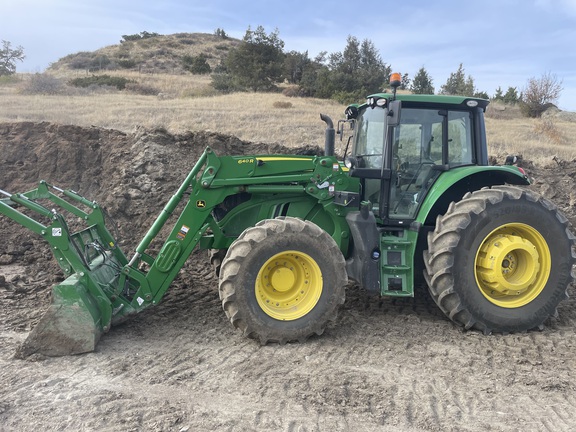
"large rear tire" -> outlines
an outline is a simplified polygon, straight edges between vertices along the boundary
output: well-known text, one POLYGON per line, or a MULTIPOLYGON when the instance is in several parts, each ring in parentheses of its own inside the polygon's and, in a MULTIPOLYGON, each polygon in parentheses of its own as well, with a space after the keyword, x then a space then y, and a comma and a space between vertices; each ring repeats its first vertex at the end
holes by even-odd
POLYGON ((316 225, 308 221, 288 217, 262 221, 253 227, 246 229, 230 247, 221 266, 219 291, 224 311, 234 327, 241 329, 245 336, 256 339, 263 345, 269 342, 285 343, 292 341, 303 341, 313 334, 321 335, 329 322, 335 319, 340 305, 344 303, 347 278, 344 258, 338 246, 331 236, 316 225))
POLYGON ((528 190, 510 186, 500 186, 490 189, 486 188, 466 195, 461 201, 451 204, 445 215, 438 217, 435 230, 428 235, 428 250, 424 252, 425 275, 431 295, 439 307, 451 320, 467 329, 474 328, 482 331, 486 334, 493 332, 505 333, 526 331, 535 328, 543 328, 543 324, 550 316, 555 315, 558 304, 567 297, 567 288, 573 279, 572 274, 574 237, 568 229, 568 221, 551 202, 528 190))

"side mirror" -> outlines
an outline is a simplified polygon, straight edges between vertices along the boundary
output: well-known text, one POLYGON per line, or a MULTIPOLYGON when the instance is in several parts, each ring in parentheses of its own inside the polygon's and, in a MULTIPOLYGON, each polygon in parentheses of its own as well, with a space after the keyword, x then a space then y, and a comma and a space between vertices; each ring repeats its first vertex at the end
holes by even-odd
POLYGON ((351 105, 347 107, 345 111, 346 118, 347 120, 352 119, 356 119, 358 115, 358 109, 356 105, 351 105))
POLYGON ((344 140, 343 139, 345 125, 347 124, 349 125, 349 129, 353 131, 354 130, 354 126, 355 120, 353 119, 349 119, 351 120, 340 120, 338 121, 338 125, 336 133, 341 136, 340 137, 340 141, 344 140))
POLYGON ((395 100, 390 102, 389 101, 388 112, 388 126, 393 126, 391 127, 397 126, 400 124, 401 114, 401 101, 399 100, 395 100))

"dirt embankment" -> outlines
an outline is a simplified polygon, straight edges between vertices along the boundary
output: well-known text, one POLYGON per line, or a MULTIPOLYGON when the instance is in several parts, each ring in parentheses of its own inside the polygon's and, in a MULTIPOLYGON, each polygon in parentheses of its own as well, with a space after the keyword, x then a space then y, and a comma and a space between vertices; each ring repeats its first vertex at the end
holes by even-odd
MULTIPOLYGON (((261 347, 233 330, 222 311, 215 288, 217 283, 204 253, 195 253, 174 283, 164 302, 105 334, 95 353, 33 362, 12 359, 13 353, 49 302, 50 286, 62 276, 44 241, 2 217, 0 224, 0 421, 1 430, 159 430, 190 431, 202 430, 369 431, 486 431, 567 431, 576 429, 576 306, 574 290, 544 331, 518 335, 484 337, 475 332, 462 333, 449 322, 422 291, 413 299, 377 298, 351 287, 339 318, 322 336, 301 344, 261 347)), ((106 207, 118 224, 123 248, 129 254, 207 145, 220 154, 246 154, 295 152, 278 145, 243 142, 234 137, 204 132, 173 135, 163 130, 138 130, 130 134, 109 130, 42 123, 0 124, 0 189, 17 193, 34 188, 41 178, 94 199, 106 207)), ((534 167, 528 162, 522 163, 535 181, 532 187, 555 202, 572 223, 576 225, 576 162, 552 161, 548 167, 534 167)))

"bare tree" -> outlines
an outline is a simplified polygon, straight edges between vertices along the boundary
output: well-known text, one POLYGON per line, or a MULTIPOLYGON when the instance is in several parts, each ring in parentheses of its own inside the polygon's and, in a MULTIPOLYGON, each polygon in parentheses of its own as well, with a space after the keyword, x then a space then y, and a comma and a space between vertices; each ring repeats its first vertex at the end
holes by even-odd
POLYGON ((11 43, 8 41, 2 40, 2 47, 0 50, 0 76, 7 75, 13 75, 16 71, 16 61, 23 61, 25 57, 23 47, 19 46, 14 49, 11 48, 11 43))
POLYGON ((562 91, 562 80, 557 79, 557 76, 549 72, 544 74, 538 79, 533 77, 529 79, 523 91, 521 100, 522 104, 522 111, 526 116, 533 117, 540 117, 543 112, 552 104, 556 102, 560 96, 562 91))

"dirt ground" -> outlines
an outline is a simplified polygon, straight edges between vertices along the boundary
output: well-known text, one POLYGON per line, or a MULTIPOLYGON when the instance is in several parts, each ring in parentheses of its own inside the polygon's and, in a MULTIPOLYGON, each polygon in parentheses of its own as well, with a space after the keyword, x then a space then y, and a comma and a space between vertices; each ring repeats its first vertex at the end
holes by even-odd
MULTIPOLYGON (((299 344, 261 346, 237 333, 226 319, 216 292, 217 282, 204 252, 195 252, 162 303, 104 334, 94 353, 66 357, 22 360, 13 358, 14 352, 41 316, 50 299, 50 287, 63 277, 43 240, 4 218, 0 218, 0 431, 96 430, 101 431, 377 431, 576 431, 576 294, 571 286, 569 299, 561 304, 558 317, 550 320, 544 331, 521 334, 484 336, 477 332, 462 332, 443 316, 424 290, 413 299, 378 298, 350 285, 345 304, 337 320, 320 336, 299 344)), ((118 222, 124 250, 129 254, 207 144, 218 152, 242 154, 288 152, 279 145, 242 142, 236 138, 208 132, 172 135, 162 130, 135 130, 131 135, 111 130, 39 123, 0 124, 0 189, 16 193, 34 188, 40 178, 77 191, 103 204, 118 222)), ((535 181, 534 188, 557 203, 572 224, 576 224, 576 162, 551 160, 547 167, 523 163, 535 181)))

